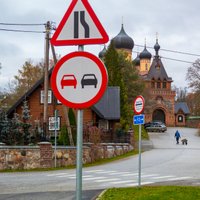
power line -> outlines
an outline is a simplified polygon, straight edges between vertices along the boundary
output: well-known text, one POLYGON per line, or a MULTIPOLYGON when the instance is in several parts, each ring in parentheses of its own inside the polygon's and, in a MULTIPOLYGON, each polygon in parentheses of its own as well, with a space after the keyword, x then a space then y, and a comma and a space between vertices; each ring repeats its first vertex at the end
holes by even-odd
POLYGON ((194 62, 187 61, 178 59, 171 58, 165 57, 162 56, 161 58, 175 61, 182 62, 190 64, 193 64, 194 62))
MULTIPOLYGON (((196 54, 192 53, 179 51, 166 49, 161 48, 160 50, 169 52, 182 54, 187 55, 200 57, 200 54, 196 54)), ((135 46, 142 47, 144 47, 144 45, 141 45, 135 44, 135 46)), ((154 49, 154 47, 147 46, 147 48, 154 49)))
POLYGON ((0 25, 13 26, 43 26, 46 24, 44 23, 4 23, 0 22, 0 25))
MULTIPOLYGON (((160 56, 161 58, 171 60, 185 63, 191 64, 195 63, 194 62, 182 60, 183 59, 176 59, 162 56, 160 56)), ((132 51, 132 52, 136 53, 140 53, 137 51, 132 51)))
POLYGON ((45 31, 38 31, 26 30, 12 29, 6 29, 0 28, 0 31, 4 31, 15 32, 20 32, 33 33, 45 33, 45 31))

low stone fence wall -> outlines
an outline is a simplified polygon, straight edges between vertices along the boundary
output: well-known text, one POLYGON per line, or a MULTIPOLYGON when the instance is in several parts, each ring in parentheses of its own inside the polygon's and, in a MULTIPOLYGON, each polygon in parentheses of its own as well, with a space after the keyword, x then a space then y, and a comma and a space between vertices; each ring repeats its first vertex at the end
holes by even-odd
MULTIPOLYGON (((0 170, 11 169, 28 169, 43 168, 47 168, 54 167, 55 159, 56 161, 56 167, 63 167, 77 164, 76 163, 76 147, 62 147, 58 146, 55 153, 54 145, 53 147, 49 142, 38 143, 38 146, 0 146, 0 170), (55 158, 56 154, 56 160, 55 158)), ((133 150, 133 146, 127 143, 105 143, 97 145, 92 144, 88 143, 83 146, 83 164, 90 163, 105 158, 111 158, 116 156, 121 155, 130 151, 133 150)))
POLYGON ((200 128, 200 119, 189 119, 191 120, 187 120, 186 125, 187 123, 187 127, 194 128, 200 128))

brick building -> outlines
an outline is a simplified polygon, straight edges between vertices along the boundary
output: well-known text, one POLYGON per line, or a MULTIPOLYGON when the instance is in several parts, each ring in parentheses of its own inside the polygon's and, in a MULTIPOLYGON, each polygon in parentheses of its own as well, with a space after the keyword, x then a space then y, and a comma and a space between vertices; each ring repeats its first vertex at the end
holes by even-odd
MULTIPOLYGON (((164 122, 168 126, 186 126, 186 119, 189 114, 189 110, 187 104, 183 101, 181 105, 180 102, 175 102, 175 98, 176 94, 173 90, 171 85, 173 81, 171 77, 168 76, 159 54, 160 46, 158 43, 158 39, 156 39, 156 44, 154 45, 155 55, 152 60, 152 55, 148 50, 145 43, 144 49, 134 60, 135 66, 138 70, 139 73, 145 84, 145 89, 144 93, 145 101, 145 110, 144 108, 145 120, 147 122, 156 121, 160 121, 164 122)), ((117 36, 113 38, 114 45, 117 50, 120 51, 122 50, 127 52, 131 60, 132 51, 134 46, 134 42, 130 36, 128 36, 124 29, 122 24, 121 30, 117 36)), ((104 48, 100 55, 101 55, 106 52, 104 48)))

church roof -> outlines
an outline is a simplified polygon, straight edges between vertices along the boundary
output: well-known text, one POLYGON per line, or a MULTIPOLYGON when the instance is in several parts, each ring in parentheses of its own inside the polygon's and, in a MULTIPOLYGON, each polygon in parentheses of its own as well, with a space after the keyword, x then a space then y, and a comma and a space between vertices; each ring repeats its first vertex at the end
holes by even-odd
POLYGON ((140 58, 138 53, 137 56, 133 61, 136 66, 139 66, 140 64, 140 58))
POLYGON ((175 114, 177 114, 179 110, 182 110, 184 114, 190 114, 190 112, 188 106, 186 102, 176 102, 175 105, 175 114))
POLYGON ((128 49, 132 50, 134 46, 134 42, 132 38, 129 36, 127 34, 124 29, 123 25, 123 23, 120 31, 119 34, 112 39, 113 43, 115 47, 115 48, 120 49, 128 49))
POLYGON ((140 53, 139 58, 142 59, 151 59, 152 56, 150 52, 147 50, 146 46, 145 44, 144 50, 140 53))
POLYGON ((149 70, 149 72, 147 76, 147 80, 151 80, 153 79, 157 80, 160 79, 161 81, 165 80, 167 81, 171 81, 172 83, 172 79, 173 78, 169 77, 168 76, 161 60, 160 57, 155 56, 149 70))
POLYGON ((106 46, 104 44, 104 48, 100 51, 98 55, 100 59, 101 57, 101 59, 105 56, 107 49, 106 51, 106 46))

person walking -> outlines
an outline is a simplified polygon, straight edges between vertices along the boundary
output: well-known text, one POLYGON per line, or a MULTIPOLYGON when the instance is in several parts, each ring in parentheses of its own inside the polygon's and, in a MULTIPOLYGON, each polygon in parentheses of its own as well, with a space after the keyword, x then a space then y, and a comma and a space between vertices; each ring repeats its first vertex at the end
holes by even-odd
POLYGON ((181 137, 179 132, 178 129, 175 133, 176 142, 178 142, 175 144, 179 144, 179 140, 181 137))

